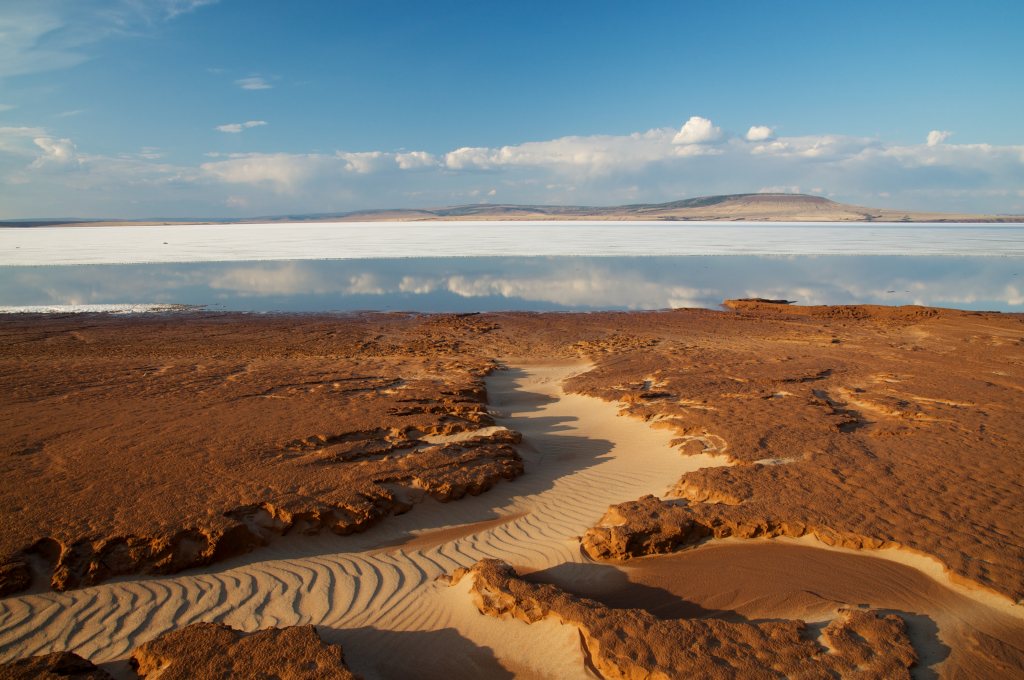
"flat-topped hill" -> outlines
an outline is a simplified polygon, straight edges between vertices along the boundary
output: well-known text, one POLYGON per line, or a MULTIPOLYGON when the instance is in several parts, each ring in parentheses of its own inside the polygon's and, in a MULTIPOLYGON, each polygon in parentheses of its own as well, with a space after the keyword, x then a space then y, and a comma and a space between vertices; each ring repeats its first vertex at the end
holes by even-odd
POLYGON ((78 220, 73 218, 45 219, 0 222, 0 226, 14 227, 92 225, 140 225, 190 223, 213 223, 355 221, 524 220, 654 220, 677 221, 768 221, 791 222, 811 221, 834 222, 868 221, 881 222, 1024 222, 1024 215, 995 215, 914 211, 864 207, 841 203, 816 195, 780 193, 750 193, 696 197, 663 203, 611 206, 566 206, 499 204, 477 204, 423 209, 381 209, 336 213, 300 214, 231 219, 183 218, 136 220, 78 220))

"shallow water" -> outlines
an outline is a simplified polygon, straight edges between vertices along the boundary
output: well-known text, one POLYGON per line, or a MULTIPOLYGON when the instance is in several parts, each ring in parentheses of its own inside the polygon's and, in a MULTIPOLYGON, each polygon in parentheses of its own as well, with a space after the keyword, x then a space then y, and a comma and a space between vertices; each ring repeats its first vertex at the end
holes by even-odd
POLYGON ((725 298, 752 297, 786 298, 804 304, 917 304, 968 309, 1024 311, 1024 257, 906 256, 799 256, 708 255, 700 256, 593 257, 483 257, 281 261, 0 267, 0 306, 188 304, 235 311, 332 311, 377 310, 444 311, 658 309, 681 307, 717 307, 725 298))

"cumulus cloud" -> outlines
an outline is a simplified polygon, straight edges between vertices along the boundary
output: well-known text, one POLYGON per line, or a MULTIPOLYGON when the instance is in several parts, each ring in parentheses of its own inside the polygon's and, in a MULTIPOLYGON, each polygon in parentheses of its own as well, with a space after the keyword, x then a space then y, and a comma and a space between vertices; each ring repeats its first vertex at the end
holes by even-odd
POLYGON ((953 134, 949 131, 931 130, 927 136, 927 146, 933 147, 943 143, 953 134))
POLYGON ((233 123, 216 126, 216 130, 223 132, 236 134, 242 132, 243 130, 267 125, 268 123, 262 120, 251 120, 241 123, 233 123))
POLYGON ((48 137, 38 137, 33 139, 33 142, 42 150, 42 154, 34 161, 33 166, 40 167, 47 165, 67 165, 76 160, 76 151, 75 146, 70 139, 56 139, 48 137))
POLYGON ((260 76, 252 76, 244 78, 238 79, 234 83, 243 90, 260 90, 271 89, 272 85, 264 78, 260 76))
POLYGON ((722 132, 720 128, 715 126, 709 119, 698 116, 692 116, 686 121, 677 134, 673 137, 672 142, 680 145, 703 144, 716 141, 721 138, 722 132))
POLYGON ((676 131, 670 128, 661 128, 621 136, 605 135, 569 136, 546 141, 531 142, 494 148, 482 147, 462 147, 447 153, 444 158, 445 166, 452 170, 486 170, 528 168, 549 168, 563 173, 591 175, 603 175, 619 171, 634 170, 654 163, 688 155, 697 155, 716 152, 697 146, 678 146, 671 143, 676 131))
POLYGON ((750 150, 751 155, 760 155, 825 160, 835 160, 856 155, 864 150, 879 146, 879 141, 871 138, 856 137, 839 135, 808 135, 774 139, 754 146, 750 150))
POLYGON ((367 174, 379 171, 392 164, 393 155, 378 151, 373 151, 369 152, 339 152, 335 155, 344 162, 344 169, 347 171, 362 174, 367 174))
POLYGON ((471 168, 480 169, 489 169, 498 163, 497 152, 484 147, 461 147, 445 154, 445 164, 449 169, 460 170, 471 168))
POLYGON ((239 154, 224 160, 202 163, 200 168, 208 177, 229 184, 245 184, 271 187, 275 191, 281 193, 290 193, 296 191, 306 181, 330 166, 332 157, 315 154, 302 155, 292 154, 254 154, 239 154))
POLYGON ((395 154, 395 161, 400 169, 405 170, 419 169, 438 166, 439 160, 432 154, 422 151, 413 151, 395 154))
POLYGON ((754 142, 765 141, 771 139, 774 135, 774 129, 768 126, 756 125, 749 128, 746 134, 746 140, 754 142))

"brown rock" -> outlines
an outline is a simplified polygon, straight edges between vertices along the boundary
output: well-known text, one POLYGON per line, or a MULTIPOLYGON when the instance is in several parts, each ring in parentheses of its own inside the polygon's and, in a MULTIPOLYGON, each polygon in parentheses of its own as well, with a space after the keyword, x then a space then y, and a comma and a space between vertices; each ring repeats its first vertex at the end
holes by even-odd
POLYGON ((55 652, 45 655, 32 657, 7 663, 0 666, 0 680, 53 680, 61 678, 71 678, 75 680, 112 680, 112 676, 89 661, 71 652, 55 652))
POLYGON ((0 326, 4 343, 18 337, 17 348, 0 358, 5 401, 0 439, 0 465, 5 481, 0 498, 0 595, 24 590, 32 582, 28 562, 48 566, 46 577, 58 591, 93 584, 123 573, 172 573, 249 551, 284 533, 330 530, 341 535, 362 531, 389 515, 410 510, 413 498, 424 493, 443 501, 478 494, 523 472, 514 433, 503 431, 450 443, 429 444, 422 436, 468 432, 494 424, 487 410, 483 378, 496 364, 488 358, 458 355, 456 344, 434 340, 485 334, 494 326, 471 318, 387 316, 316 319, 197 316, 180 319, 154 318, 139 323, 99 316, 86 319, 50 317, 0 326))
POLYGON ((140 677, 167 680, 219 680, 223 678, 287 678, 291 680, 353 680, 358 678, 346 667, 341 646, 323 643, 312 626, 264 629, 247 635, 222 624, 197 623, 168 633, 142 645, 132 653, 131 662, 140 677))
POLYGON ((0 564, 0 598, 26 589, 31 586, 32 578, 31 570, 28 564, 24 561, 15 559, 2 564, 0 564))
POLYGON ((568 382, 568 389, 622 404, 623 413, 675 431, 686 454, 696 451, 698 440, 721 442, 711 453, 727 456, 733 466, 703 468, 680 478, 663 510, 643 502, 644 512, 660 514, 658 528, 628 504, 616 510, 631 517, 629 527, 597 527, 585 537, 585 548, 594 556, 627 556, 674 549, 706 536, 797 536, 812 533, 828 544, 856 548, 902 547, 937 557, 952 573, 1021 601, 1024 596, 1024 474, 1024 432, 1019 415, 1024 409, 1024 316, 911 307, 803 307, 737 300, 729 305, 741 311, 727 323, 679 312, 663 315, 658 349, 609 357, 594 355, 597 368, 568 382), (652 400, 635 398, 652 384, 675 398, 652 400))
POLYGON ((898 545, 936 557, 954 573, 1019 600, 1024 597, 1024 475, 1024 341, 1024 316, 911 307, 821 307, 746 302, 734 311, 688 310, 643 313, 427 315, 265 316, 208 314, 123 318, 92 315, 10 317, 0 322, 0 386, 4 393, 0 446, 0 565, 0 591, 9 593, 28 586, 24 564, 48 564, 52 585, 63 589, 134 571, 165 573, 218 560, 258 546, 282 533, 317 531, 354 532, 411 507, 410 489, 443 500, 478 493, 523 471, 508 435, 428 447, 422 436, 475 430, 491 424, 482 377, 496 366, 493 357, 590 357, 596 368, 567 384, 572 390, 622 404, 624 413, 673 430, 687 454, 719 441, 734 466, 696 471, 679 480, 673 495, 688 502, 684 520, 730 536, 814 533, 827 542, 864 547, 898 545))
MULTIPOLYGON (((585 656, 602 677, 620 679, 699 677, 704 678, 767 677, 835 678, 910 678, 909 669, 917 660, 902 620, 894 615, 880 615, 872 611, 841 609, 822 633, 823 646, 808 638, 804 622, 733 623, 715 619, 661 619, 640 609, 612 609, 594 601, 570 595, 553 586, 525 581, 508 565, 496 560, 483 560, 468 571, 475 604, 483 614, 500 618, 513 617, 530 624, 547 618, 578 627, 585 656)), ((467 576, 463 571, 454 580, 467 576)))

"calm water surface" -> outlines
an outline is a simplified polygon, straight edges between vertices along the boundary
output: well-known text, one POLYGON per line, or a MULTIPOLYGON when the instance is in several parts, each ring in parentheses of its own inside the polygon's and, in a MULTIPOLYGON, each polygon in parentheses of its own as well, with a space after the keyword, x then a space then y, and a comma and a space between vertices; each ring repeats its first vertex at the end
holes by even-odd
POLYGON ((0 267, 0 306, 27 306, 166 303, 206 305, 211 309, 250 311, 328 311, 383 310, 438 311, 651 309, 682 307, 716 307, 723 299, 741 297, 787 298, 803 304, 875 303, 886 304, 918 304, 969 309, 1024 311, 1024 257, 900 256, 709 256, 581 257, 483 257, 281 261, 0 267))

